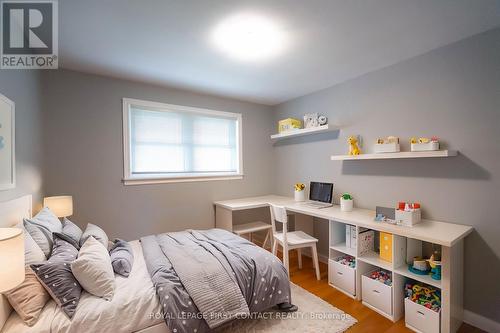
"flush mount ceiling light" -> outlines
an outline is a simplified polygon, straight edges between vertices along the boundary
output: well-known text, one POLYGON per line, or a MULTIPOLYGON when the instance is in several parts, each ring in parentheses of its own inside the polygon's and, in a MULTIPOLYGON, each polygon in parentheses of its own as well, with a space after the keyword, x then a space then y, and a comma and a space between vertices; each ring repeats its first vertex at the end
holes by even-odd
POLYGON ((278 55, 286 47, 286 34, 271 20, 263 16, 254 14, 237 14, 224 20, 215 27, 212 35, 212 39, 217 48, 233 58, 245 61, 256 61, 268 59, 278 55))

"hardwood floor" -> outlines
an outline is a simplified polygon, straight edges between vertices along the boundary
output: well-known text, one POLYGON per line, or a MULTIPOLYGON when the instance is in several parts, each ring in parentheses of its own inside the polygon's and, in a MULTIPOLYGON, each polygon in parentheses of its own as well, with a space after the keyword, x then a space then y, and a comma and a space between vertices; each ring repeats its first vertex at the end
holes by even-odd
MULTIPOLYGON (((359 332, 388 333, 413 332, 405 327, 404 319, 394 323, 366 307, 362 303, 351 298, 329 286, 327 280, 327 265, 320 262, 321 278, 320 282, 316 279, 311 260, 309 257, 303 256, 303 268, 299 270, 295 251, 290 251, 290 265, 291 281, 296 284, 356 318, 359 322, 352 327, 346 332, 359 332)), ((485 332, 479 329, 469 325, 463 324, 458 333, 476 333, 485 332)))

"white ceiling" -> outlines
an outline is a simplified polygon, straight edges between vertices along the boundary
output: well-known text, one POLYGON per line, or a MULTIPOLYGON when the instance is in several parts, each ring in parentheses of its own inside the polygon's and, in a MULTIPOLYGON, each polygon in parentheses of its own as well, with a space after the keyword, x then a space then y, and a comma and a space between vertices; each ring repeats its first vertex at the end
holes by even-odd
POLYGON ((500 0, 256 0, 252 1, 224 0, 60 0, 59 6, 60 64, 64 68, 182 88, 266 104, 276 104, 338 83, 421 54, 433 49, 490 29, 500 25, 500 0), (259 13, 274 19, 289 34, 290 44, 283 54, 271 60, 262 62, 239 62, 228 58, 213 47, 210 41, 210 33, 216 24, 230 15, 248 11, 259 13))

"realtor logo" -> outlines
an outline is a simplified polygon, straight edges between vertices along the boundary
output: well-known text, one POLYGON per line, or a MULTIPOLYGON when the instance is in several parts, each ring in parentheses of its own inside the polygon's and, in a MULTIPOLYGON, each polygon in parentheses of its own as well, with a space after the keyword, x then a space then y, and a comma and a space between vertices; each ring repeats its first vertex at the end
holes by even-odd
POLYGON ((58 21, 57 0, 40 0, 38 1, 1 1, 1 35, 2 39, 1 46, 1 57, 0 68, 5 69, 58 69, 58 21))

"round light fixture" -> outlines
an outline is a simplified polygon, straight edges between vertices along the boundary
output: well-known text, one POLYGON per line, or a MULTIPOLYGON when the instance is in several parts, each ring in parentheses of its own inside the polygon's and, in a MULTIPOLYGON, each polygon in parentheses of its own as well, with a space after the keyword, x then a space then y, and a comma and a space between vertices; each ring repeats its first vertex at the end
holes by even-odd
POLYGON ((252 14, 238 14, 229 17, 218 24, 213 31, 212 38, 213 42, 218 48, 229 56, 233 58, 245 61, 257 61, 271 58, 279 54, 286 47, 286 34, 270 19, 260 15, 252 14))

